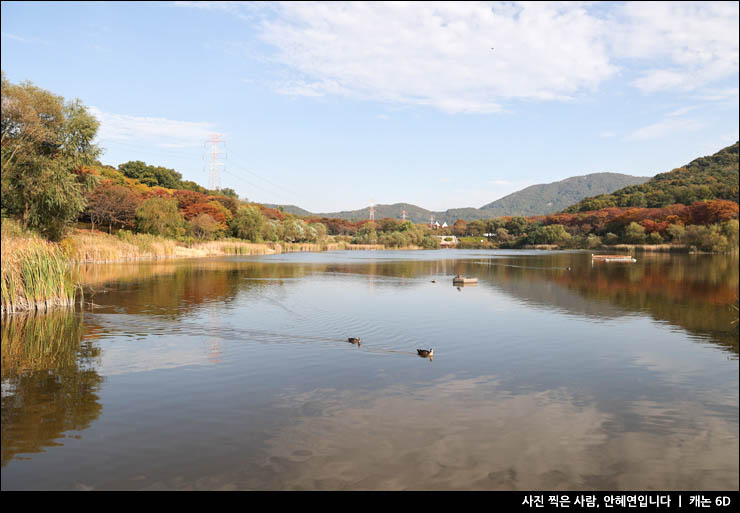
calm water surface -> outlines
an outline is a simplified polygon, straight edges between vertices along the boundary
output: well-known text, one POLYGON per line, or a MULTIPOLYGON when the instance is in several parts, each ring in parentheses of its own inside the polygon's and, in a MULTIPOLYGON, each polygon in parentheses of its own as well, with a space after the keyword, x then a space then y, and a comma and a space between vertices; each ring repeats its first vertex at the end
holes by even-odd
POLYGON ((440 251, 376 251, 309 253, 164 263, 90 266, 80 271, 88 289, 85 310, 2 320, 2 489, 331 489, 487 489, 491 490, 578 489, 738 489, 738 404, 737 257, 701 255, 645 255, 633 264, 594 264, 585 252, 440 251), (451 278, 458 273, 479 278, 478 285, 456 289, 451 278), (417 357, 415 349, 434 347, 434 359, 417 357), (348 337, 362 337, 360 348, 345 341, 348 337))

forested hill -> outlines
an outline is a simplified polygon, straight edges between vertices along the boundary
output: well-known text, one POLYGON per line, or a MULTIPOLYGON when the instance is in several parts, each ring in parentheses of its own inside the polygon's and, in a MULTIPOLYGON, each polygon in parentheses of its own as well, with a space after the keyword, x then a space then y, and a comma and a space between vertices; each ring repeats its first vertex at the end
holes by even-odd
POLYGON ((487 211, 487 217, 509 216, 513 215, 524 216, 541 215, 557 212, 586 197, 602 194, 606 194, 627 186, 641 184, 648 181, 651 177, 641 177, 616 173, 595 173, 571 178, 547 184, 540 184, 531 186, 483 206, 481 210, 487 211))
POLYGON ((598 210, 609 207, 645 207, 658 208, 673 204, 682 204, 689 205, 702 200, 722 199, 738 202, 738 153, 739 143, 737 142, 712 155, 698 158, 686 165, 668 172, 659 174, 643 184, 626 187, 610 194, 605 194, 589 197, 569 207, 564 211, 569 213, 598 210))
MULTIPOLYGON (((375 218, 380 219, 388 217, 398 219, 402 217, 402 211, 406 210, 406 218, 417 223, 428 222, 432 216, 441 223, 446 222, 451 225, 458 219, 469 221, 504 216, 521 216, 544 215, 559 211, 587 196, 612 192, 628 185, 644 183, 651 178, 614 173, 595 173, 582 176, 571 177, 564 180, 547 184, 534 185, 478 208, 455 208, 444 211, 431 211, 412 204, 402 203, 375 206, 375 218)), ((369 215, 369 207, 356 210, 313 214, 293 205, 282 205, 284 212, 303 216, 310 215, 318 217, 337 218, 351 220, 367 219, 369 215)), ((277 205, 266 204, 268 208, 281 208, 277 205)))

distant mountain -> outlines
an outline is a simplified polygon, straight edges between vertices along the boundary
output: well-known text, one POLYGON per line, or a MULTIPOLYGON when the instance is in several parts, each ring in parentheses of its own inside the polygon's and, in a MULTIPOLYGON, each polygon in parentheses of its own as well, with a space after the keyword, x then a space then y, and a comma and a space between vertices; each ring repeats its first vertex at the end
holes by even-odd
POLYGON ((659 174, 643 184, 628 186, 611 193, 588 197, 568 207, 565 212, 587 211, 610 207, 662 207, 676 203, 689 204, 702 200, 721 199, 738 202, 738 180, 739 172, 738 159, 739 143, 737 142, 712 155, 698 158, 686 165, 668 172, 659 174))
POLYGON ((283 205, 263 203, 264 206, 269 208, 280 209, 284 212, 289 214, 293 214, 299 216, 311 216, 315 215, 308 211, 294 205, 283 205))
MULTIPOLYGON (((387 217, 401 219, 402 211, 406 209, 406 218, 417 223, 428 222, 432 216, 441 223, 446 222, 450 225, 460 218, 469 221, 504 216, 522 216, 543 215, 559 211, 588 196, 609 193, 629 185, 641 184, 649 180, 649 177, 639 177, 615 173, 596 173, 587 175, 572 177, 564 180, 547 184, 534 185, 478 208, 454 208, 441 212, 428 210, 412 204, 402 203, 375 206, 375 219, 381 219, 387 217)), ((354 220, 369 219, 369 207, 356 210, 326 213, 311 213, 293 205, 282 205, 285 212, 303 216, 327 217, 354 220)), ((278 205, 266 204, 266 206, 278 209, 278 205)))
POLYGON ((628 186, 641 184, 648 181, 651 177, 641 177, 616 173, 595 173, 582 176, 576 176, 552 183, 535 185, 526 188, 483 206, 481 210, 487 211, 487 217, 495 217, 512 215, 527 216, 550 214, 564 209, 586 197, 609 193, 628 186))

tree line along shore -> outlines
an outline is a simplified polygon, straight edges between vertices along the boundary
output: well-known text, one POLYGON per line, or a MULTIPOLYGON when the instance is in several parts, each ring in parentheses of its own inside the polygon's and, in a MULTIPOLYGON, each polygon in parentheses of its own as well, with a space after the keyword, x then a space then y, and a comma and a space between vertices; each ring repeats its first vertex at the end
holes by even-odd
MULTIPOLYGON (((2 75, 2 313, 44 309, 73 304, 81 288, 73 281, 71 269, 77 263, 172 258, 188 258, 232 254, 265 254, 289 251, 314 251, 348 249, 439 249, 441 237, 457 235, 460 248, 507 248, 546 247, 563 249, 616 247, 620 244, 666 250, 679 249, 717 252, 738 251, 738 201, 712 196, 712 190, 705 187, 696 202, 648 208, 633 202, 640 191, 629 196, 629 206, 609 206, 595 210, 579 210, 543 216, 509 216, 473 221, 458 220, 453 226, 440 229, 428 225, 387 218, 378 221, 299 216, 241 198, 231 189, 210 190, 184 178, 176 170, 132 160, 113 168, 99 161, 102 151, 94 142, 100 124, 80 100, 68 101, 29 82, 12 84, 2 75)), ((737 170, 737 143, 734 147, 734 165, 737 170)), ((601 198, 601 204, 615 204, 601 198)))

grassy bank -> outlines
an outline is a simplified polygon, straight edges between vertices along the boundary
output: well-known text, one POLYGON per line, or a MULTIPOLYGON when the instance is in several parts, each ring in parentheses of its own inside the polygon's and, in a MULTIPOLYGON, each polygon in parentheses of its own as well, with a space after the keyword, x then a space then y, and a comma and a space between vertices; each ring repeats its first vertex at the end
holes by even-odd
POLYGON ((121 231, 116 235, 84 230, 75 230, 59 244, 74 263, 110 263, 143 260, 156 260, 176 258, 197 258, 230 255, 262 255, 292 252, 314 252, 344 250, 381 250, 386 248, 382 245, 353 244, 343 241, 335 242, 331 240, 319 243, 308 243, 272 242, 254 243, 234 238, 230 238, 187 244, 163 237, 125 231, 121 231))
POLYGON ((3 219, 2 226, 2 285, 2 314, 20 311, 44 311, 54 307, 73 305, 78 288, 72 276, 72 261, 60 245, 48 242, 35 234, 21 230, 17 223, 3 219))

